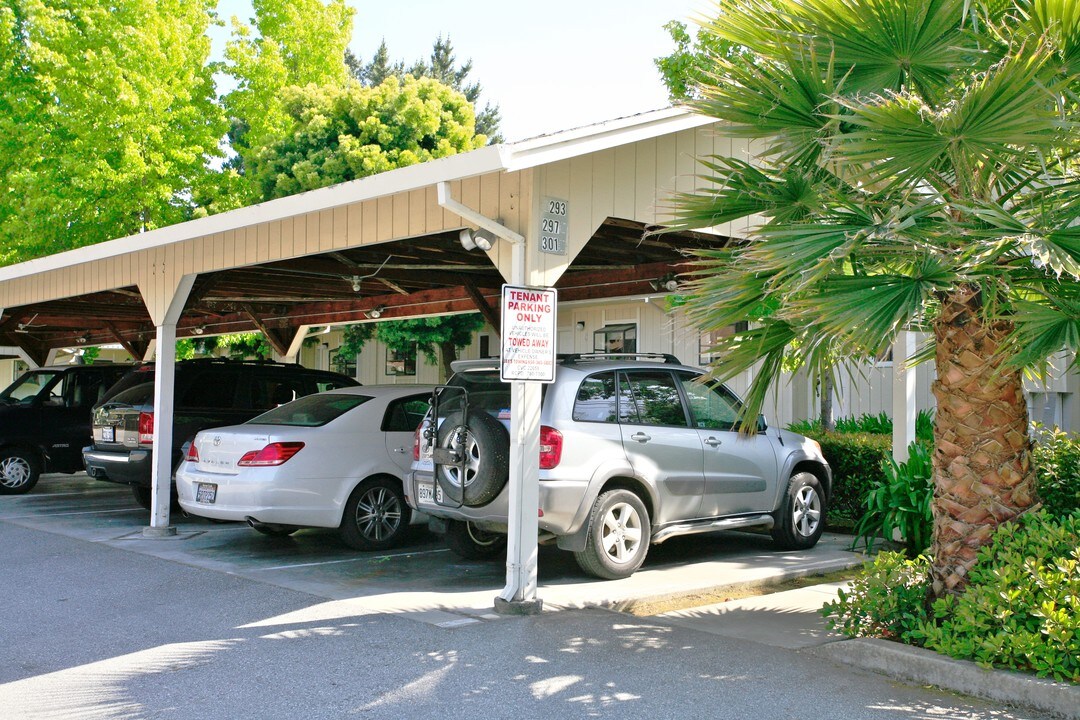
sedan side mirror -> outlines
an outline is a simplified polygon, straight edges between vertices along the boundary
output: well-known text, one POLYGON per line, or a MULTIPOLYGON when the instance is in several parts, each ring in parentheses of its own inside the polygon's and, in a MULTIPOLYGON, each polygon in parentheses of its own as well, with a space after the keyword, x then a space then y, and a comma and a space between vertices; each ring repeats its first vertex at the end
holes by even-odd
POLYGON ((757 418, 757 429, 759 433, 764 433, 768 428, 768 424, 766 418, 764 414, 759 414, 757 418))

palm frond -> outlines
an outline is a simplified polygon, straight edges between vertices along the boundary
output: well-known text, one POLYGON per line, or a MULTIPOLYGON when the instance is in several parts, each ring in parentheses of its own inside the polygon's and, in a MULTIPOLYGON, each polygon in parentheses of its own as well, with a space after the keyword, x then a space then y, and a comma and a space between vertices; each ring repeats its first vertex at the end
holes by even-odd
POLYGON ((818 192, 813 175, 800 172, 769 174, 740 159, 714 156, 700 161, 704 169, 698 176, 704 182, 707 189, 693 193, 677 193, 671 196, 662 209, 671 219, 667 225, 655 232, 660 233, 692 229, 710 228, 728 222, 754 216, 792 218, 804 216, 819 205, 818 192))
POLYGON ((929 255, 909 274, 858 276, 831 276, 817 285, 814 293, 807 293, 793 300, 790 306, 792 317, 813 328, 816 333, 835 338, 842 344, 870 355, 876 355, 888 346, 899 329, 919 320, 923 310, 935 293, 946 289, 956 282, 957 275, 929 255))
POLYGON ((897 181, 908 185, 922 182, 936 171, 956 182, 959 197, 984 197, 1002 174, 1015 172, 1031 159, 1031 150, 1050 149, 1060 140, 1063 126, 1053 97, 1039 81, 1049 57, 1046 48, 1031 53, 1012 55, 964 89, 958 101, 936 109, 908 92, 882 96, 867 101, 847 100, 842 103, 851 115, 844 120, 855 129, 838 138, 837 155, 865 168, 861 176, 873 182, 897 181))
POLYGON ((817 39, 819 54, 831 49, 839 72, 850 72, 844 88, 850 94, 890 90, 897 92, 907 89, 926 99, 937 99, 949 85, 955 68, 976 65, 980 53, 960 29, 964 0, 806 0, 800 3, 800 19, 808 34, 817 39))

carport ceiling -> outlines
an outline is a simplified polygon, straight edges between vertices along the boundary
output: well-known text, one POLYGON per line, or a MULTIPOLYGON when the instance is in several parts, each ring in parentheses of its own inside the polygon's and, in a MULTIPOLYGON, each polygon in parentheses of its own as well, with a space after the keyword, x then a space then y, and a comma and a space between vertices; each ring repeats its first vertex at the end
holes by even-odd
MULTIPOLYGON (((463 250, 456 231, 199 275, 177 327, 178 337, 262 330, 281 354, 302 326, 365 321, 378 308, 381 320, 480 310, 491 324, 498 328, 499 292, 504 279, 483 252, 463 250)), ((679 233, 643 238, 645 227, 634 221, 607 219, 557 283, 562 301, 611 298, 656 292, 650 281, 686 270, 688 250, 722 246, 728 238, 699 233, 679 233)), ((4 310, 0 320, 0 335, 7 344, 18 345, 36 359, 43 358, 51 348, 119 342, 139 358, 156 332, 137 288, 131 287, 4 310)))

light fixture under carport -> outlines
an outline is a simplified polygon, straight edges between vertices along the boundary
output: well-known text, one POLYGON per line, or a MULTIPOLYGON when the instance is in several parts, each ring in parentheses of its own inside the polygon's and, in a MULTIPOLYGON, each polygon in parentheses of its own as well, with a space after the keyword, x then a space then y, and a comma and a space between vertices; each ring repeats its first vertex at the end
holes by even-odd
POLYGON ((493 246, 493 242, 495 238, 495 234, 485 229, 481 229, 474 231, 466 228, 460 231, 459 236, 459 241, 463 248, 470 251, 478 248, 484 251, 489 251, 493 246))

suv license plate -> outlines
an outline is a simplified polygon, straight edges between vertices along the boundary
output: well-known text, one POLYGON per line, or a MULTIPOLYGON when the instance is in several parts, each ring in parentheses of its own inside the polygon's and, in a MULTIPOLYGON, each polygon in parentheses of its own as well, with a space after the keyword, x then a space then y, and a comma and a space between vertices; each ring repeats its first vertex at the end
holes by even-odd
POLYGON ((196 502, 202 504, 214 504, 216 497, 217 485, 209 483, 197 483, 196 494, 196 502))
POLYGON ((418 490, 419 500, 422 501, 432 502, 434 497, 434 502, 440 504, 443 502, 443 494, 441 488, 437 485, 433 486, 426 483, 418 483, 418 490))
POLYGON ((101 428, 101 438, 102 442, 114 442, 115 438, 115 428, 112 426, 106 426, 101 428))

